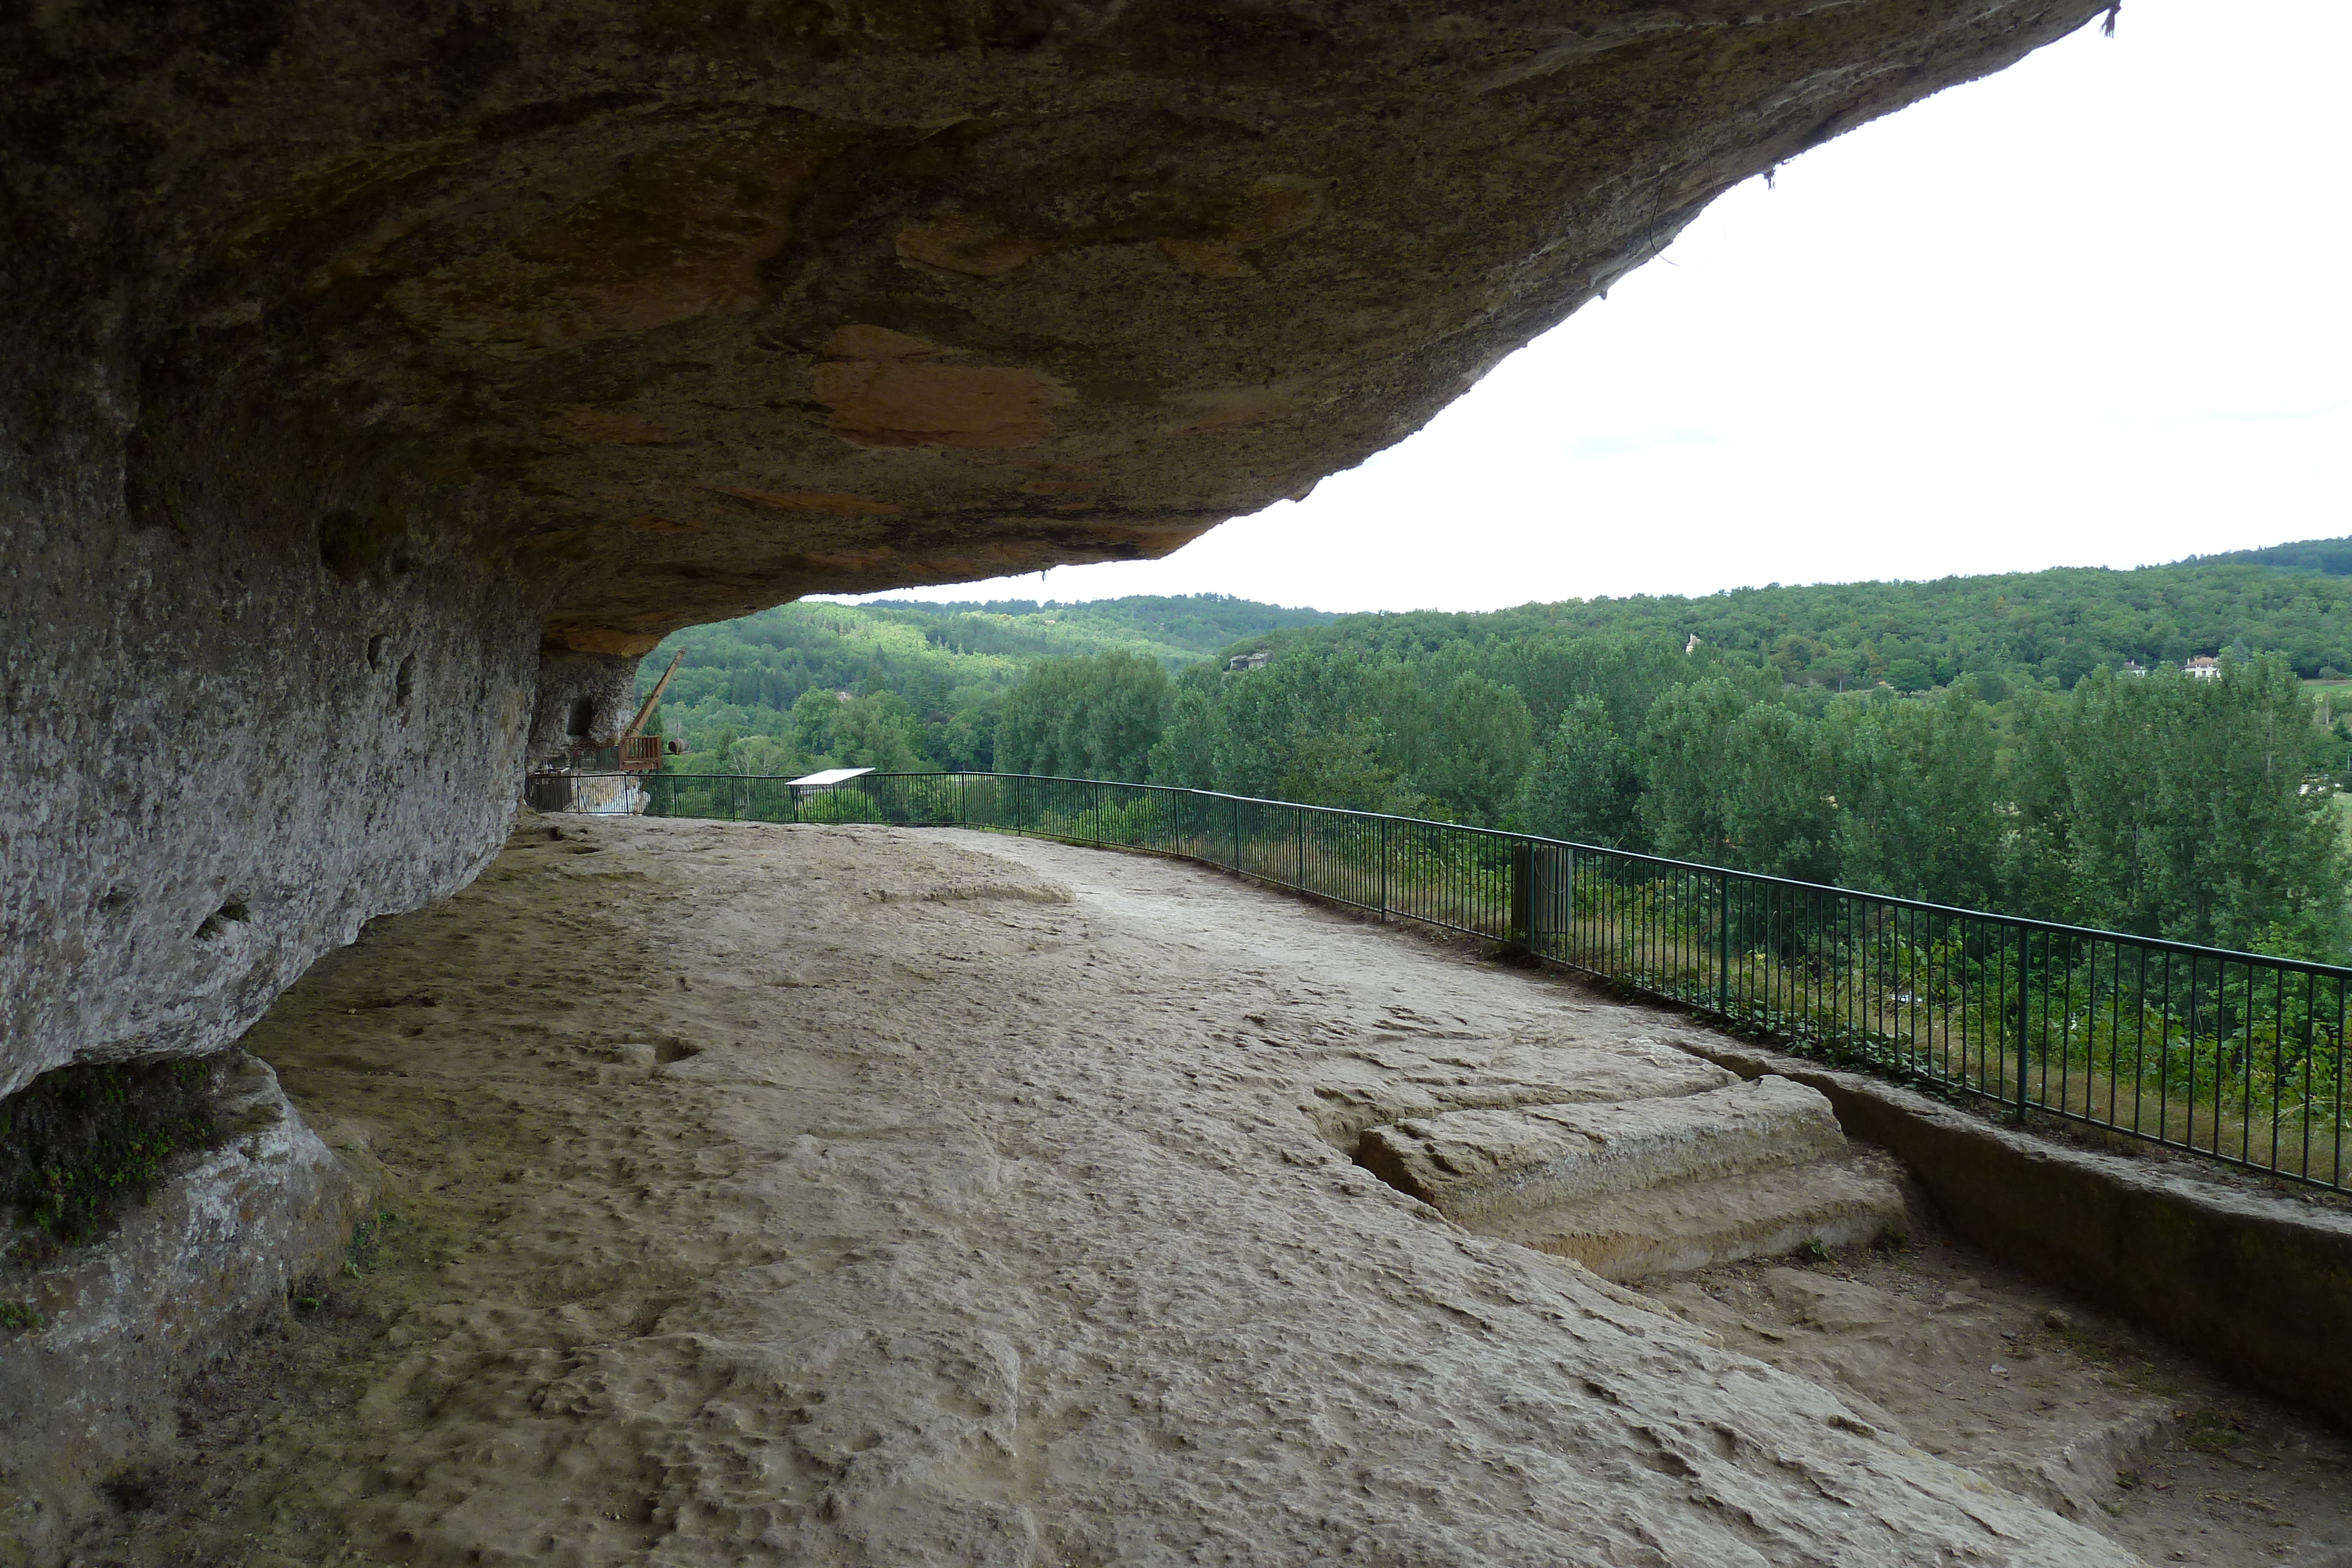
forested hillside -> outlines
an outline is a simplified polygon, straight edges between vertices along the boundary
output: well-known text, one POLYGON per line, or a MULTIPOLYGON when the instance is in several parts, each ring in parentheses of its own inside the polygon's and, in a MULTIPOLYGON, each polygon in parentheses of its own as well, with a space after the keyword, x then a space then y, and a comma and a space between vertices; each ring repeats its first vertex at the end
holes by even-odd
POLYGON ((2153 664, 2236 649, 2282 653, 2305 677, 2326 678, 2352 670, 2352 579, 2317 569, 2323 560, 2352 564, 2352 540, 2326 540, 2244 553, 2279 560, 2222 558, 2123 571, 2079 569, 1914 582, 1874 582, 1746 589, 1699 598, 1641 597, 1533 604, 1482 616, 1426 612, 1338 619, 1326 627, 1272 640, 1403 652, 1458 642, 1513 642, 1545 636, 1639 633, 1698 639, 1791 683, 1849 688, 1885 680, 1900 690, 1922 690, 1971 674, 2065 688, 2100 665, 2153 664))
MULTIPOLYGON (((2315 706, 2282 656, 2224 657, 2211 679, 2166 667, 2138 677, 2101 671, 2063 694, 2024 685, 1988 702, 1972 676, 1932 695, 1783 685, 1769 672, 1662 638, 1635 634, 1446 646, 1403 655, 1315 643, 1286 649, 1262 668, 1234 672, 1202 664, 1179 676, 1144 772, 1159 782, 1505 827, 1746 870, 2186 940, 2316 957, 2341 956, 2347 864, 2329 792, 2345 762, 2347 733, 2317 724, 2315 706)), ((1066 690, 1055 708, 1064 730, 1088 733, 1085 695, 1066 690)))
POLYGON ((1070 605, 1019 601, 935 604, 886 601, 856 606, 805 601, 674 633, 640 664, 639 689, 647 692, 677 652, 683 655, 656 720, 665 734, 686 739, 694 770, 783 774, 828 764, 984 768, 992 765, 998 704, 1033 660, 1118 649, 1172 669, 1263 632, 1328 622, 1330 615, 1215 595, 1147 596, 1070 605), (812 691, 823 700, 803 706, 812 691))
MULTIPOLYGON (((1223 599, 1111 601, 1087 605, 795 605, 672 638, 687 656, 665 714, 695 749, 678 764, 698 771, 788 773, 827 765, 977 768, 1134 779, 1462 821, 1957 904, 2309 956, 2343 955, 2347 863, 2329 791, 2344 778, 2352 727, 2317 707, 2301 683, 2352 668, 2352 579, 2236 559, 2144 569, 1746 591, 1702 598, 1575 601, 1483 614, 1325 615, 1223 599), (2198 653, 2221 660, 2200 679, 2179 665, 2198 653)), ((2336 541, 2314 541, 2291 559, 2324 559, 2336 541)))
POLYGON ((1254 650, 1346 650, 1372 660, 1412 660, 1451 649, 1520 688, 1538 729, 1556 722, 1559 703, 1543 693, 1543 650, 1565 638, 1633 635, 1701 646, 1700 664, 1753 671, 1759 693, 1780 684, 1837 692, 1886 684, 1900 692, 1924 691, 1973 674, 1980 695, 1998 702, 2016 688, 2067 689, 2095 667, 2178 662, 2199 653, 2278 652, 2305 678, 2333 678, 2352 669, 2352 539, 2305 541, 2131 571, 2074 570, 1946 580, 1743 590, 1699 598, 1651 597, 1566 601, 1485 614, 1413 613, 1339 616, 1219 596, 1135 597, 1088 603, 883 601, 859 606, 804 602, 673 634, 641 666, 641 691, 681 648, 686 655, 662 714, 668 733, 688 740, 699 768, 772 771, 839 754, 949 768, 990 766, 1002 699, 1033 661, 1122 649, 1174 671, 1201 658, 1254 650), (808 691, 895 700, 855 715, 792 713, 808 691))
POLYGON ((2180 564, 2192 567, 2225 564, 2252 564, 2339 576, 2352 576, 2352 538, 2330 538, 2291 542, 2280 545, 2191 558, 2180 564))

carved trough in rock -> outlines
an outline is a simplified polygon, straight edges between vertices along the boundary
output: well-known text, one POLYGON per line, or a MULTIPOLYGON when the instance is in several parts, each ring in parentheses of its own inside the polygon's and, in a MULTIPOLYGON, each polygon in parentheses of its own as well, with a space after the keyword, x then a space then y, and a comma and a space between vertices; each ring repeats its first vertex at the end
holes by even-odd
POLYGON ((1386 1181, 1473 1230, 1576 1260, 1608 1278, 1621 1281, 1818 1246, 1861 1244, 1909 1228, 1901 1167, 1886 1156, 1850 1149, 1825 1095, 1783 1078, 1768 1077, 1705 1091, 1605 1103, 1462 1111, 1370 1128, 1359 1145, 1357 1161, 1386 1181))

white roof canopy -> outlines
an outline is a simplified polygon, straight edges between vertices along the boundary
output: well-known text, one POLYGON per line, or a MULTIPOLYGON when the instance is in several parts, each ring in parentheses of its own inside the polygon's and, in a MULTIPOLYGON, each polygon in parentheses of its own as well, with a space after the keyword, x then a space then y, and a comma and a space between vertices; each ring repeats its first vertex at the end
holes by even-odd
POLYGON ((794 789, 812 789, 830 787, 857 777, 876 771, 871 768, 824 769, 788 782, 794 789))

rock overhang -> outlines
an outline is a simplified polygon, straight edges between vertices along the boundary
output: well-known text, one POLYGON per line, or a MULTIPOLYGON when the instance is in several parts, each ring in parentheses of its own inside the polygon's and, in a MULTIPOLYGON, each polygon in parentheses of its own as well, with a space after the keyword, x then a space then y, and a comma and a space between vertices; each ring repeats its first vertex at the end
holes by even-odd
MULTIPOLYGON (((1655 252, 1722 189, 1863 120, 2012 59, 2102 9, 2083 0, 1697 4, 1051 4, 1039 0, 607 5, 523 12, 470 5, 189 8, 131 23, 60 11, 19 28, 17 204, 47 235, 58 277, 101 281, 139 378, 142 423, 233 406, 305 431, 373 477, 329 520, 358 550, 415 512, 463 515, 487 561, 540 580, 551 646, 628 655, 672 629, 816 591, 877 589, 1166 553, 1225 517, 1303 491, 1408 433, 1498 360, 1655 252)), ((159 441, 133 457, 150 491, 188 490, 235 444, 159 441)))
POLYGON ((809 594, 983 579, 1064 563, 1154 557, 1401 439, 1506 355, 1660 249, 1721 190, 1864 120, 2014 60, 2103 11, 2097 0, 1798 0, 1790 5, 1547 3, 856 0, 614 1, 541 8, 357 0, 306 9, 257 0, 235 5, 20 10, 0 26, 0 267, 12 303, 0 323, 0 510, 9 540, 0 621, 10 628, 0 749, 15 828, 0 836, 0 1093, 63 1061, 217 1050, 364 919, 446 894, 495 852, 525 763, 587 713, 607 741, 628 710, 627 667, 667 631, 809 594))

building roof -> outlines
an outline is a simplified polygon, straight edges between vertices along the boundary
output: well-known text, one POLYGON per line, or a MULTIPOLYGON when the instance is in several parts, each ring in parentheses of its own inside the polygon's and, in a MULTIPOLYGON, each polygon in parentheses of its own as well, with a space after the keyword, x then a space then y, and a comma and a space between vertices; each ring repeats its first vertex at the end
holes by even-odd
POLYGON ((795 788, 821 788, 829 787, 876 771, 871 768, 825 769, 790 780, 789 784, 795 788))

